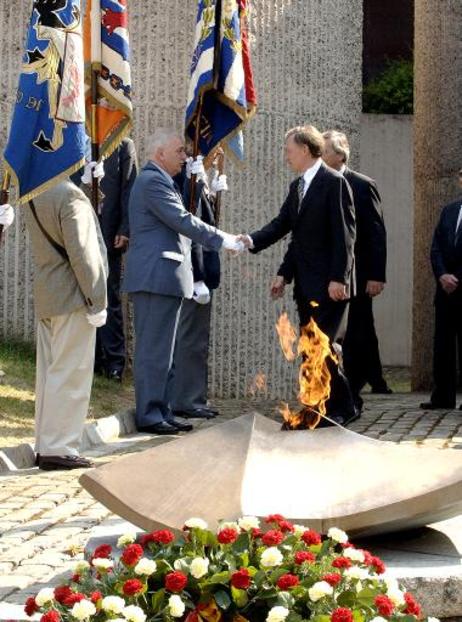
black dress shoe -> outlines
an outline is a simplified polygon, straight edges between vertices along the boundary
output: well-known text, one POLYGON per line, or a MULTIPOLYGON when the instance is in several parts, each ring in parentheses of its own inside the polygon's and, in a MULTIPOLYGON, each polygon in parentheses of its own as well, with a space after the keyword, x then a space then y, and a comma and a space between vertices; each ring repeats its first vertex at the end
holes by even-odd
POLYGON ((445 410, 452 410, 455 408, 455 404, 451 405, 444 405, 436 403, 430 401, 428 402, 424 402, 420 404, 420 408, 424 410, 436 410, 440 409, 445 410))
POLYGON ((37 466, 39 466, 40 456, 39 452, 38 454, 37 452, 35 459, 34 465, 37 466))
POLYGON ((192 410, 183 410, 173 411, 173 415, 176 417, 181 417, 185 419, 211 419, 217 416, 215 413, 207 408, 199 408, 192 410))
POLYGON ((85 457, 71 455, 63 456, 46 456, 40 455, 38 459, 38 465, 39 469, 48 471, 55 470, 67 470, 87 468, 92 468, 96 465, 85 457))
POLYGON ((122 372, 119 370, 114 369, 107 372, 107 378, 110 380, 120 383, 122 383, 122 372))
POLYGON ((146 426, 141 426, 137 427, 137 431, 141 432, 160 435, 175 434, 179 431, 177 427, 165 421, 164 421, 146 426))
POLYGON ((182 421, 174 417, 172 417, 172 418, 168 420, 168 423, 179 431, 189 432, 193 429, 193 425, 189 423, 182 422, 182 421))

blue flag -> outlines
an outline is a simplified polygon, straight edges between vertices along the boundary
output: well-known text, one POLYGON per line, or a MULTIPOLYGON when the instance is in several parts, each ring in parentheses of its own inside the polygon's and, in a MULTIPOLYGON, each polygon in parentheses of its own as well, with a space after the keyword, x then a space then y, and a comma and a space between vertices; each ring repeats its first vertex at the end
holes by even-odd
POLYGON ((205 156, 219 143, 229 146, 238 157, 242 157, 243 151, 242 127, 254 112, 256 107, 256 96, 250 62, 250 56, 246 24, 247 4, 246 0, 198 0, 198 11, 186 115, 186 133, 194 140, 196 133, 197 122, 199 118, 199 150, 205 156))
POLYGON ((8 141, 4 155, 7 167, 18 190, 19 202, 24 203, 80 168, 85 162, 85 124, 84 69, 82 31, 82 19, 79 0, 34 0, 31 20, 26 41, 26 46, 8 141))

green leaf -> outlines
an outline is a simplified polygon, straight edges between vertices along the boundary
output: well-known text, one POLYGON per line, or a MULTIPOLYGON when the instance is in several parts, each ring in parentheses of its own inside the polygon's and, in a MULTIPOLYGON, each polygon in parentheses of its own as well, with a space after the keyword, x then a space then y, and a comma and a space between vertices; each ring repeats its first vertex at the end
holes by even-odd
POLYGON ((232 549, 233 553, 238 554, 236 555, 243 553, 247 551, 249 547, 249 537, 247 533, 242 533, 234 543, 233 542, 232 549))
POLYGON ((374 600, 378 593, 378 591, 370 588, 363 588, 357 595, 357 601, 361 604, 367 606, 371 606, 374 604, 374 600))
POLYGON ((230 606, 232 602, 230 597, 228 593, 223 590, 218 590, 214 595, 215 600, 218 606, 222 609, 226 611, 230 606))
POLYGON ((278 568, 278 569, 274 571, 270 574, 270 578, 272 582, 276 583, 278 579, 284 575, 289 573, 289 570, 284 568, 278 568))
POLYGON ((299 614, 292 611, 293 612, 290 612, 286 619, 286 622, 301 622, 303 621, 303 617, 299 614))
POLYGON ((222 584, 226 585, 229 581, 231 572, 227 571, 223 571, 213 575, 208 579, 207 580, 207 584, 222 584))
POLYGON ((254 581, 258 588, 259 587, 260 587, 264 581, 266 577, 266 575, 264 571, 259 570, 254 574, 253 579, 254 581))
POLYGON ((325 540, 322 544, 319 551, 318 555, 318 559, 320 559, 329 553, 330 549, 330 540, 325 540))
POLYGON ((291 607, 293 607, 295 601, 292 595, 288 592, 283 591, 278 593, 277 598, 277 605, 279 605, 288 608, 286 609, 291 609, 291 607))
POLYGON ((249 599, 246 590, 236 588, 232 586, 231 589, 231 595, 234 602, 237 606, 237 607, 242 608, 248 603, 249 599))
MULTIPOLYGON (((353 618, 354 622, 364 622, 365 618, 363 614, 360 610, 356 609, 354 610, 353 611, 353 618)), ((401 622, 401 618, 400 621, 401 622)))
POLYGON ((311 618, 311 622, 331 622, 331 619, 329 615, 325 615, 319 614, 311 618))
POLYGON ((349 590, 350 591, 345 591, 340 594, 337 599, 338 605, 341 607, 346 607, 350 608, 357 603, 357 596, 356 592, 349 590))
POLYGON ((152 610, 153 614, 155 614, 162 610, 164 605, 165 595, 165 591, 166 590, 162 589, 153 594, 152 597, 151 602, 152 610))

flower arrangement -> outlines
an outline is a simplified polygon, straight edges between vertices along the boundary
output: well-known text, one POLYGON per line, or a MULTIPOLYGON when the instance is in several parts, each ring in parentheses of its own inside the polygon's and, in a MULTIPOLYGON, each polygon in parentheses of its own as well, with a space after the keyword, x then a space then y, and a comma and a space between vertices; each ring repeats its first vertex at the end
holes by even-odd
POLYGON ((186 522, 182 535, 178 538, 170 530, 160 530, 139 536, 127 534, 118 539, 118 556, 107 543, 97 547, 89 561, 78 562, 74 574, 68 584, 53 588, 45 588, 26 601, 25 610, 28 616, 41 611, 41 622, 149 622, 153 621, 216 622, 388 622, 415 622, 423 619, 421 608, 412 595, 402 590, 396 580, 384 578, 385 566, 379 558, 350 544, 346 533, 336 528, 330 529, 326 537, 307 527, 292 524, 280 515, 276 514, 266 517, 264 528, 256 517, 244 517, 235 522, 222 522, 216 532, 209 530, 203 520, 194 517, 186 522))

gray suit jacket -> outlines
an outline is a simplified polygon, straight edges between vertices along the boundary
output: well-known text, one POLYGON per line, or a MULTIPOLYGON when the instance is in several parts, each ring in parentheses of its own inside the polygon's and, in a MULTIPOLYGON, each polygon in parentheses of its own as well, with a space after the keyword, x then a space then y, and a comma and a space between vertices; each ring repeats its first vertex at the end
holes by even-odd
POLYGON ((70 181, 64 181, 34 198, 37 215, 43 228, 56 243, 65 249, 69 259, 65 259, 49 242, 40 229, 29 206, 25 207, 26 224, 29 232, 35 263, 34 288, 36 313, 39 319, 68 314, 86 307, 91 314, 106 309, 107 303, 106 287, 107 271, 106 249, 94 210, 83 192, 70 181))
POLYGON ((129 207, 130 244, 126 259, 123 289, 127 293, 144 292, 188 298, 193 296, 193 275, 191 261, 191 240, 213 250, 220 250, 224 239, 217 229, 204 223, 185 209, 181 195, 162 171, 153 162, 148 162, 137 178, 131 191, 129 207))

